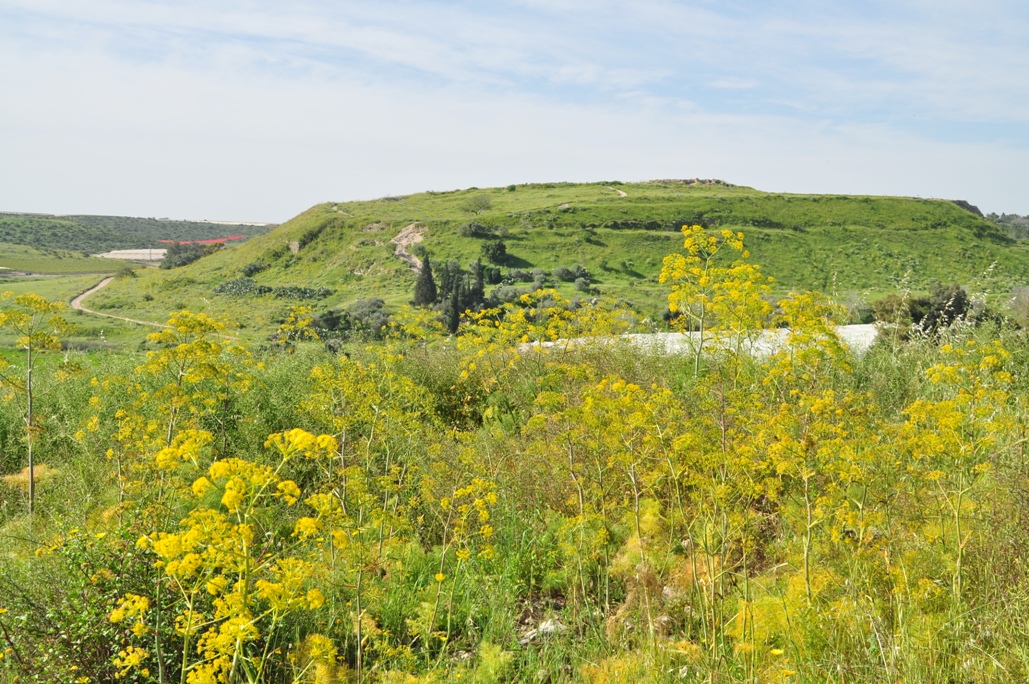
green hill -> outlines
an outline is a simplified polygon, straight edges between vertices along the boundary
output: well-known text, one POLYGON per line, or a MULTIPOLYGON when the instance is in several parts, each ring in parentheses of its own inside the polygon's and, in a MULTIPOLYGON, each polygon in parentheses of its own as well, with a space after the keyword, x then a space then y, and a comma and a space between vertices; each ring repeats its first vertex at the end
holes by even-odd
POLYGON ((219 238, 235 234, 252 235, 265 233, 274 226, 270 225, 215 223, 196 221, 179 221, 164 219, 111 216, 0 213, 0 242, 26 245, 40 249, 72 250, 89 254, 119 249, 130 249, 162 246, 160 240, 186 241, 219 238))
POLYGON ((555 280, 555 269, 580 265, 589 272, 592 291, 625 299, 650 316, 664 311, 667 288, 657 282, 663 257, 681 248, 680 226, 692 223, 744 231, 754 261, 777 280, 780 290, 808 288, 871 297, 904 288, 925 289, 934 280, 971 285, 989 272, 991 289, 1004 293, 1029 278, 1029 247, 1007 236, 1001 228, 951 201, 890 197, 774 194, 712 181, 658 181, 646 183, 540 184, 417 194, 369 201, 319 204, 268 233, 179 269, 146 272, 134 279, 119 282, 91 298, 91 306, 137 318, 160 320, 176 308, 202 309, 238 322, 245 330, 266 331, 298 297, 309 295, 316 311, 345 305, 361 298, 382 297, 391 308, 410 300, 416 273, 412 266, 395 254, 394 238, 417 233, 436 267, 453 259, 465 267, 482 254, 482 245, 492 238, 504 241, 510 260, 500 271, 510 289, 525 288, 540 278, 570 295, 577 294, 574 283, 555 280))

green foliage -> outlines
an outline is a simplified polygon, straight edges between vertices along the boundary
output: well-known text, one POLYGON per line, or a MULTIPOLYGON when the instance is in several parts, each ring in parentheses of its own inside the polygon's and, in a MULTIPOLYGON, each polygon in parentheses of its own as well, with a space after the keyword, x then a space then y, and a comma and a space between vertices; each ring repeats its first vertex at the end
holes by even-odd
MULTIPOLYGON (((336 329, 385 314, 387 302, 366 298, 322 314, 296 306, 278 323, 295 336, 292 354, 253 355, 209 315, 179 312, 147 342, 146 355, 77 356, 96 373, 69 374, 41 411, 58 416, 47 436, 57 483, 81 480, 90 496, 68 497, 49 483, 33 520, 10 511, 0 532, 0 582, 16 582, 16 594, 0 593, 0 624, 7 634, 0 681, 71 681, 80 676, 146 681, 590 681, 817 681, 852 682, 1021 681, 1029 677, 1026 567, 1029 551, 1021 541, 1029 474, 1023 455, 1027 378, 1026 338, 1012 330, 955 326, 906 342, 888 336, 863 356, 854 356, 835 333, 844 311, 828 297, 808 291, 775 297, 760 269, 746 261, 741 234, 696 226, 684 229, 684 252, 664 260, 668 303, 707 338, 704 352, 688 360, 623 344, 620 335, 638 330, 641 318, 623 303, 540 290, 441 320, 437 310, 396 310, 380 343, 346 345, 339 356, 301 339, 333 314, 336 329), (764 328, 784 326, 784 345, 758 357, 743 352, 764 328), (68 658, 80 658, 90 670, 69 672, 68 658), (51 622, 29 620, 51 605, 51 622)), ((449 267, 451 305, 476 274, 449 267)), ((18 422, 14 411, 0 411, 0 436, 18 422)), ((299 265, 325 233, 294 255, 299 265)), ((20 486, 16 473, 3 479, 4 492, 20 486)))
POLYGON ((244 277, 252 277, 269 267, 264 262, 252 262, 245 265, 241 270, 244 277))
POLYGON ((476 214, 480 214, 492 208, 493 202, 490 196, 484 193, 479 193, 471 196, 464 201, 461 206, 465 210, 476 214))
POLYGON ((169 240, 178 242, 219 238, 233 234, 256 235, 266 233, 273 225, 217 224, 192 221, 175 221, 163 219, 105 216, 68 215, 54 216, 35 214, 1 214, 0 219, 0 241, 30 246, 42 249, 69 250, 90 254, 122 249, 155 248, 164 246, 158 240, 169 240))
POLYGON ((423 261, 415 284, 414 295, 412 303, 416 306, 428 306, 434 304, 438 297, 438 292, 434 277, 430 260, 427 255, 423 261))
POLYGON ((501 240, 490 240, 482 244, 481 250, 481 254, 483 258, 492 263, 500 265, 505 265, 508 261, 507 245, 501 240))
POLYGON ((165 269, 170 269, 188 265, 221 249, 222 245, 217 243, 212 245, 177 243, 168 246, 166 257, 160 262, 160 268, 165 269))

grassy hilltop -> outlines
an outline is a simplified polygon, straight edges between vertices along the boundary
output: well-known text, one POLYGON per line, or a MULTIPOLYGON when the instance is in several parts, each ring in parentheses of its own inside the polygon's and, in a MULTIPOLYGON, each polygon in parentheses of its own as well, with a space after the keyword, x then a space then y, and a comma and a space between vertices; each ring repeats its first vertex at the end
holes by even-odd
POLYGON ((409 301, 416 275, 410 265, 394 254, 393 237, 413 225, 434 264, 455 260, 465 267, 480 255, 485 240, 501 239, 510 257, 502 273, 524 287, 534 268, 545 270, 547 283, 573 295, 574 284, 556 282, 554 268, 580 264, 589 271, 593 287, 605 295, 626 299, 646 314, 657 317, 665 308, 666 288, 657 282, 664 256, 681 248, 680 226, 687 223, 745 231, 752 259, 777 280, 780 290, 811 289, 870 297, 904 288, 925 289, 933 280, 971 284, 992 268, 990 288, 1005 293, 1029 276, 1029 249, 992 223, 950 201, 891 197, 774 194, 717 182, 697 183, 658 181, 644 183, 539 184, 418 194, 367 201, 319 204, 268 233, 182 268, 141 274, 138 279, 121 281, 95 296, 90 303, 106 311, 149 320, 163 320, 169 311, 187 307, 243 321, 251 329, 265 329, 292 303, 269 294, 254 297, 215 294, 215 288, 250 273, 256 286, 326 288, 332 293, 314 304, 319 310, 344 305, 362 298, 381 297, 392 307, 409 301))

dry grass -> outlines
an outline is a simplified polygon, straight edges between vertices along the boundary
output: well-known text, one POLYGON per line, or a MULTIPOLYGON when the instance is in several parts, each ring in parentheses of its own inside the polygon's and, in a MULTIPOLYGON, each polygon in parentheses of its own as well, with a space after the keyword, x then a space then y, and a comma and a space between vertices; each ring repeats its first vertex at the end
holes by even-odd
MULTIPOLYGON (((29 487, 29 468, 27 467, 17 473, 4 476, 0 478, 7 486, 27 492, 29 487)), ((59 471, 45 464, 39 464, 34 467, 34 471, 35 481, 37 485, 56 476, 59 471)))

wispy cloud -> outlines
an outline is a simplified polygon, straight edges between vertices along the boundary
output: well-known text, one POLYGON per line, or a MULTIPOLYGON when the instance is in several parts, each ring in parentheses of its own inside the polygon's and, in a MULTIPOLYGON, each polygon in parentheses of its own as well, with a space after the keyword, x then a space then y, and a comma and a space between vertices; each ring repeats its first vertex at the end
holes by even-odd
POLYGON ((1 208, 39 208, 61 191, 78 202, 116 202, 132 168, 151 169, 167 194, 136 188, 169 215, 224 212, 261 211, 283 218, 309 201, 458 185, 531 180, 558 172, 569 178, 704 175, 798 190, 838 183, 831 189, 926 194, 982 189, 999 208, 1011 211, 1029 195, 1025 182, 1002 177, 1029 148, 1029 8, 1014 0, 984 0, 974 6, 954 0, 871 0, 867 2, 663 0, 512 0, 490 3, 401 0, 362 2, 239 0, 91 0, 7 0, 0 5, 0 90, 13 96, 0 112, 1 208), (59 157, 70 173, 47 171, 30 156, 41 151, 59 157), (921 161, 961 158, 965 168, 943 175, 921 161), (247 196, 263 179, 282 190, 281 198, 247 196), (113 182, 105 189, 83 172, 100 167, 113 182), (976 153, 996 163, 978 165, 976 153))

